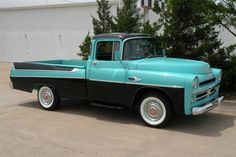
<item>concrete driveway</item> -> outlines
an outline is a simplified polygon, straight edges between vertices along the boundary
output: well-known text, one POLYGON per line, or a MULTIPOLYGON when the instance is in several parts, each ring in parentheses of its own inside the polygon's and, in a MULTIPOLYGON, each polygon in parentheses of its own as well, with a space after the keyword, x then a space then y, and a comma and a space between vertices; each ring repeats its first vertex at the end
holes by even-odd
POLYGON ((72 100, 64 100, 61 105, 58 111, 53 112, 42 110, 37 103, 36 93, 32 94, 10 89, 9 84, 9 73, 10 65, 5 63, 0 63, 0 157, 7 157, 64 157, 99 156, 103 157, 107 156, 112 157, 118 156, 125 157, 146 157, 151 156, 155 157, 160 156, 189 156, 236 157, 236 102, 225 102, 207 114, 195 117, 190 117, 176 116, 171 124, 166 129, 158 129, 145 127, 135 112, 125 110, 111 109, 88 105, 84 102, 72 100))

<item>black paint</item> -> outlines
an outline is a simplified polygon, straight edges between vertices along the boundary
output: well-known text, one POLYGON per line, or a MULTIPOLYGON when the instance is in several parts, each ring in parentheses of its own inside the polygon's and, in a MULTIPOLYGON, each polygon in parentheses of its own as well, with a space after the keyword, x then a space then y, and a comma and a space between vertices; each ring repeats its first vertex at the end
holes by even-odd
MULTIPOLYGON (((31 93, 33 89, 37 89, 41 86, 44 85, 52 87, 56 91, 59 96, 68 98, 87 99, 92 102, 99 102, 109 104, 114 104, 124 106, 131 108, 135 105, 135 98, 137 93, 138 95, 140 91, 148 91, 161 92, 167 96, 172 105, 174 109, 177 113, 184 113, 184 88, 159 87, 144 85, 139 85, 120 83, 93 81, 84 79, 60 78, 39 78, 17 77, 11 77, 11 80, 15 89, 26 91, 31 93)), ((140 95, 138 98, 142 97, 140 95)))
POLYGON ((35 63, 21 62, 15 62, 14 65, 15 69, 30 70, 51 70, 66 71, 70 71, 74 68, 70 67, 56 66, 51 65, 39 64, 35 63))
POLYGON ((77 79, 65 78, 67 79, 61 78, 36 78, 30 77, 32 78, 24 77, 11 77, 11 80, 13 84, 14 89, 22 90, 27 92, 31 92, 34 90, 32 89, 37 89, 41 86, 43 86, 43 85, 52 87, 57 93, 58 95, 62 97, 73 98, 87 98, 87 83, 85 79, 77 79))
POLYGON ((111 33, 109 34, 101 34, 93 36, 93 39, 98 39, 103 38, 107 39, 108 38, 116 38, 124 40, 125 39, 133 37, 151 37, 150 35, 141 33, 111 33))

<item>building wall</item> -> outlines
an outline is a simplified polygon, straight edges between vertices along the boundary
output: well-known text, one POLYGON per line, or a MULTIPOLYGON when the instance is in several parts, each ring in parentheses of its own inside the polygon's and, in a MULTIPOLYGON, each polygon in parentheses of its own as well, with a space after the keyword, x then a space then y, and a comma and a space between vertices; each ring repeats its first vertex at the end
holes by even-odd
MULTIPOLYGON (((40 4, 33 4, 31 0, 30 4, 10 3, 10 1, 5 0, 4 6, 2 6, 0 1, 0 61, 20 61, 35 60, 58 59, 76 59, 80 57, 76 54, 80 52, 79 46, 82 42, 89 30, 93 35, 92 20, 91 15, 96 16, 97 5, 95 0, 85 3, 59 4, 50 0, 44 2, 47 2, 47 4, 41 4, 41 0, 40 0, 40 4)), ((225 46, 236 43, 236 38, 223 28, 217 28, 217 30, 221 30, 220 37, 225 46)), ((113 0, 111 11, 115 15, 117 6, 122 5, 120 0, 113 0)), ((157 15, 150 10, 146 18, 153 22, 158 18, 157 15)), ((138 1, 138 6, 141 7, 141 0, 138 1)), ((141 9, 142 13, 145 10, 141 9)))
MULTIPOLYGON (((79 6, 66 6, 54 7, 42 8, 1 10, 0 13, 0 61, 22 61, 29 60, 62 59, 74 59, 79 58, 77 54, 80 51, 78 45, 81 43, 89 30, 93 34, 91 15, 97 16, 96 15, 97 6, 95 2, 94 4, 79 6)), ((117 5, 113 3, 111 10, 115 13, 117 5)))
MULTIPOLYGON (((228 30, 222 27, 218 28, 215 30, 220 31, 219 36, 219 37, 223 43, 223 46, 228 46, 234 44, 236 44, 236 37, 231 34, 228 30)), ((231 30, 234 32, 236 32, 236 29, 235 29, 231 27, 231 30)), ((234 52, 236 56, 236 49, 234 52)))

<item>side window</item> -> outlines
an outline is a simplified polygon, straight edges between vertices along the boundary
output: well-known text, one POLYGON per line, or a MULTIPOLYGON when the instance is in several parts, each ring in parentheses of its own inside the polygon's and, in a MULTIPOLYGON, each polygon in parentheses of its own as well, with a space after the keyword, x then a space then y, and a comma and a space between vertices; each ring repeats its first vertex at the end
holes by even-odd
POLYGON ((96 59, 99 60, 112 60, 112 55, 113 45, 113 41, 102 41, 97 43, 96 52, 96 59))
POLYGON ((96 59, 99 60, 107 60, 105 61, 119 60, 120 58, 120 43, 117 41, 101 41, 97 43, 96 52, 96 59))
POLYGON ((113 60, 115 61, 120 60, 121 55, 120 50, 120 42, 116 41, 115 40, 113 47, 113 60))

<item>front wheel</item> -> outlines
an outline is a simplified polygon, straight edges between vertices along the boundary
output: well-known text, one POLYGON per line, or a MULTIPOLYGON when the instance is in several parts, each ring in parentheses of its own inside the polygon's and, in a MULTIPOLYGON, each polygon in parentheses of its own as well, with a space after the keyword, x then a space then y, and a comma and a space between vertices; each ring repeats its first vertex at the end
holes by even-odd
POLYGON ((38 92, 38 101, 41 107, 46 110, 56 110, 59 105, 60 100, 58 96, 54 90, 50 87, 46 86, 42 86, 42 88, 41 86, 38 92))
POLYGON ((160 128, 166 126, 171 119, 172 115, 172 109, 168 100, 164 95, 153 93, 152 93, 145 95, 141 100, 139 106, 139 110, 140 116, 145 123, 145 124, 149 126, 154 127, 160 128))

